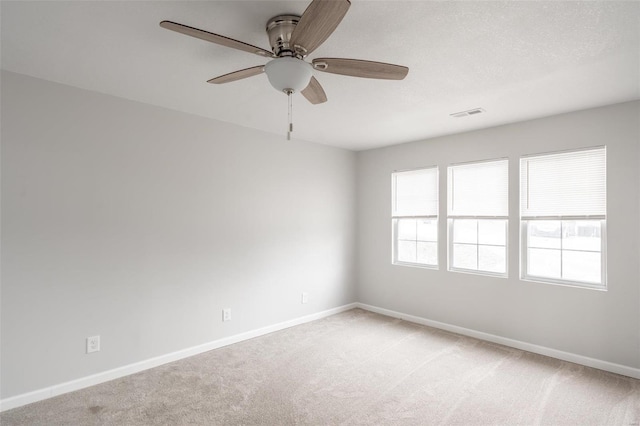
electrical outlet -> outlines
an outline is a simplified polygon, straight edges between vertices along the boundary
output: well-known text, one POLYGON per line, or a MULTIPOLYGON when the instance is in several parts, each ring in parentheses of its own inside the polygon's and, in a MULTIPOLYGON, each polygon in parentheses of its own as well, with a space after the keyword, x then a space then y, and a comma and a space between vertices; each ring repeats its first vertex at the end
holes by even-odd
POLYGON ((94 336, 86 338, 86 352, 87 354, 95 352, 100 351, 100 336, 98 335, 99 336, 94 336))
POLYGON ((230 321, 231 319, 231 309, 229 308, 225 309, 223 309, 222 316, 222 321, 225 322, 230 321))
POLYGON ((308 303, 309 297, 309 293, 307 292, 303 292, 302 295, 301 299, 301 303, 304 304, 308 303))

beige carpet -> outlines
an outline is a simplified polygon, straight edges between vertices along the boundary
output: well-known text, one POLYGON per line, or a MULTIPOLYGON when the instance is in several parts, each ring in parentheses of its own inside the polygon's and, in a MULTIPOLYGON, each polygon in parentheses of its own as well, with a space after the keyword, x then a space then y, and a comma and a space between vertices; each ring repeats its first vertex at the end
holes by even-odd
POLYGON ((461 336, 356 309, 347 312, 216 350, 103 384, 5 412, 0 415, 1 425, 290 425, 294 424, 335 425, 638 425, 640 421, 640 381, 633 379, 461 336))

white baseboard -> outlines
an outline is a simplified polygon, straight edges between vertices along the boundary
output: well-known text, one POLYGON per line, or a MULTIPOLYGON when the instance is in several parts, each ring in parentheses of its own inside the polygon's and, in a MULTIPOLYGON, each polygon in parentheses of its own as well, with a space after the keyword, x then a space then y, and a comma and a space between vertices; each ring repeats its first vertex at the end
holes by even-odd
POLYGON ((257 337, 349 310, 358 307, 356 303, 349 304, 264 327, 232 336, 227 337, 203 344, 138 362, 85 377, 22 394, 0 400, 0 412, 32 403, 70 392, 78 390, 119 378, 208 351, 257 337))
POLYGON ((0 400, 0 412, 92 386, 205 352, 301 324, 349 310, 357 307, 362 309, 400 319, 507 346, 623 375, 640 379, 640 369, 613 363, 528 343, 470 329, 398 312, 361 303, 353 303, 265 327, 220 339, 200 345, 141 361, 89 376, 0 400))
POLYGON ((529 343, 511 339, 462 327, 427 319, 361 303, 355 303, 356 307, 373 312, 419 324, 428 326, 471 337, 550 357, 630 377, 640 379, 640 369, 622 365, 554 349, 529 343))

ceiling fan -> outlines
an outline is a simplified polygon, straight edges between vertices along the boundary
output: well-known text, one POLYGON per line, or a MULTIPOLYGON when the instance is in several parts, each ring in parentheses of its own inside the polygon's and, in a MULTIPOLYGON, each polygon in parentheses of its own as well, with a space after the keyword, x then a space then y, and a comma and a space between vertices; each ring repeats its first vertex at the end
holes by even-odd
POLYGON ((350 6, 350 0, 313 0, 301 16, 293 15, 281 15, 271 18, 267 23, 266 30, 272 50, 270 51, 227 37, 171 21, 161 21, 160 26, 167 29, 224 46, 255 54, 265 58, 272 58, 268 63, 236 71, 210 79, 208 83, 219 84, 227 83, 265 73, 273 87, 289 95, 290 99, 293 92, 300 92, 311 104, 320 104, 328 100, 322 87, 313 75, 313 70, 342 75, 377 79, 402 80, 408 73, 408 67, 378 62, 353 59, 331 58, 317 58, 308 63, 305 58, 315 50, 332 34, 344 17, 350 6))

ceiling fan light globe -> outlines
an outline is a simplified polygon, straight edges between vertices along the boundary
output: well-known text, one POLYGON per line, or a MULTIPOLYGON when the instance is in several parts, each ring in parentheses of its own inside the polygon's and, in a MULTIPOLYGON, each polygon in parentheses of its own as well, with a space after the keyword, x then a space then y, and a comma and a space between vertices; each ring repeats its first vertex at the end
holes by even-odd
POLYGON ((302 60, 290 57, 283 57, 272 60, 265 65, 265 72, 271 85, 278 91, 286 92, 290 91, 297 92, 301 91, 307 87, 313 74, 312 65, 302 60))

